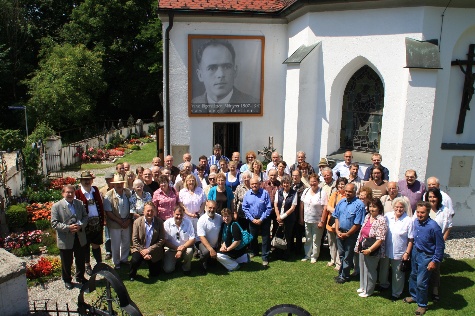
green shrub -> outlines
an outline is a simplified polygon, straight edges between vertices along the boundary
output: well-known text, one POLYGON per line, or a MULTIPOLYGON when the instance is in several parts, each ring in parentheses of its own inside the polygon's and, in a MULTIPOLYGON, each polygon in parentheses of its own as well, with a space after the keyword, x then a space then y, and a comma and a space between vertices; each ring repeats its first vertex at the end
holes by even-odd
POLYGON ((156 133, 156 125, 154 122, 152 125, 151 123, 148 127, 148 134, 151 135, 155 135, 156 133))
POLYGON ((106 149, 111 149, 116 148, 112 145, 114 144, 108 143, 103 147, 106 149))
POLYGON ((26 195, 28 199, 32 203, 34 202, 39 203, 43 203, 51 201, 55 202, 60 200, 62 199, 62 195, 60 190, 55 190, 51 189, 47 190, 41 190, 35 191, 31 188, 29 186, 26 191, 26 195))
POLYGON ((145 138, 140 138, 140 141, 143 143, 150 143, 154 141, 153 139, 148 137, 143 137, 145 138))
POLYGON ((139 150, 142 148, 138 145, 133 145, 129 148, 132 150, 139 150))
POLYGON ((18 257, 23 257, 27 256, 36 255, 40 254, 41 252, 39 248, 41 247, 41 244, 31 244, 33 245, 26 246, 20 247, 22 248, 12 249, 11 253, 18 257))
POLYGON ((6 220, 10 231, 17 231, 22 228, 27 224, 28 220, 28 214, 26 208, 27 204, 25 203, 20 203, 22 204, 10 205, 6 211, 5 216, 6 214, 6 220))
POLYGON ((43 220, 37 220, 35 223, 36 229, 41 230, 46 230, 51 228, 51 223, 50 221, 46 219, 41 219, 43 220))
POLYGON ((131 139, 138 139, 139 137, 140 136, 135 133, 131 133, 128 137, 129 141, 131 139))
POLYGON ((0 130, 0 150, 5 150, 9 149, 12 150, 21 149, 24 145, 24 138, 20 131, 18 130, 4 129, 6 130, 0 130))

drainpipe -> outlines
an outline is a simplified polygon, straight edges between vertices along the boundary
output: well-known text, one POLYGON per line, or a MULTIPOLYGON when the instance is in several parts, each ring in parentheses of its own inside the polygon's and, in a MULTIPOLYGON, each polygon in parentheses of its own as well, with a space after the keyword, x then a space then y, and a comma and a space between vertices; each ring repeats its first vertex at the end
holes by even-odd
POLYGON ((171 154, 170 141, 170 99, 169 94, 170 96, 169 73, 169 68, 170 64, 169 59, 170 32, 173 26, 173 20, 174 14, 171 10, 168 14, 169 16, 169 24, 166 30, 165 35, 165 87, 166 91, 165 106, 166 115, 165 120, 166 145, 165 151, 167 156, 171 154))

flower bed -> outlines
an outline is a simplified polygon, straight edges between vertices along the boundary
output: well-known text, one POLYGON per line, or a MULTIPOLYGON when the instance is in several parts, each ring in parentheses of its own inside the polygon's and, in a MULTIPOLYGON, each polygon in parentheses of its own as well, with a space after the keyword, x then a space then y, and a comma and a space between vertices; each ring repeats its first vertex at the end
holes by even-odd
POLYGON ((50 189, 61 190, 62 190, 63 186, 68 184, 75 185, 77 180, 75 178, 69 177, 65 177, 67 178, 59 178, 51 180, 49 187, 50 189))
POLYGON ((26 271, 26 275, 28 279, 35 279, 39 278, 53 274, 53 272, 61 270, 61 263, 58 257, 46 257, 42 256, 38 261, 34 262, 34 261, 27 264, 26 271))
POLYGON ((51 209, 53 205, 53 202, 48 202, 44 203, 33 203, 29 205, 25 206, 28 213, 28 221, 32 223, 33 223, 39 220, 51 220, 51 209))
POLYGON ((4 248, 6 250, 10 252, 14 249, 18 249, 22 247, 29 246, 36 244, 41 243, 43 236, 49 236, 49 233, 38 230, 28 231, 21 233, 13 233, 5 238, 4 239, 0 237, 0 248, 4 248))

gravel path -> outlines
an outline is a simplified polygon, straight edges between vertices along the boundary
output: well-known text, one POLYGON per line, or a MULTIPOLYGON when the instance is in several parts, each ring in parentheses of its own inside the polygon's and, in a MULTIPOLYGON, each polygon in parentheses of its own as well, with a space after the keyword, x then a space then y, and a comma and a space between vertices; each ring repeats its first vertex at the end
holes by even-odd
MULTIPOLYGON (((33 302, 44 306, 44 303, 48 303, 49 309, 53 309, 56 303, 57 303, 60 310, 66 310, 66 304, 68 304, 70 310, 77 310, 77 300, 80 290, 79 285, 76 284, 74 289, 70 290, 66 290, 62 281, 63 280, 55 280, 46 284, 34 286, 28 289, 29 297, 30 309, 32 309, 33 302)), ((451 232, 451 238, 447 241, 445 252, 446 256, 454 259, 475 258, 474 243, 475 245, 475 230, 470 231, 451 232)))

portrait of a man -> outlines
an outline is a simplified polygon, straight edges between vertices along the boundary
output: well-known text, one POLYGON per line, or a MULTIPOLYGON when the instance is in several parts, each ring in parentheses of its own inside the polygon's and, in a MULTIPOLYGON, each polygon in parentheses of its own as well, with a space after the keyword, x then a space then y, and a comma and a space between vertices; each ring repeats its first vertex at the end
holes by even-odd
POLYGON ((205 38, 191 39, 191 53, 193 69, 190 69, 190 93, 191 101, 190 114, 261 114, 260 87, 261 81, 262 49, 260 41, 241 39, 228 40, 227 38, 205 38), (243 55, 238 62, 237 50, 243 52, 247 47, 252 55, 248 56, 243 55), (249 85, 246 81, 254 82, 254 86, 249 85), (248 73, 241 74, 241 68, 248 73), (243 68, 239 66, 244 64, 247 68, 243 68), (250 90, 242 90, 241 86, 250 90), (240 87, 237 86, 240 79, 240 87), (258 84, 257 90, 255 84, 258 84))

